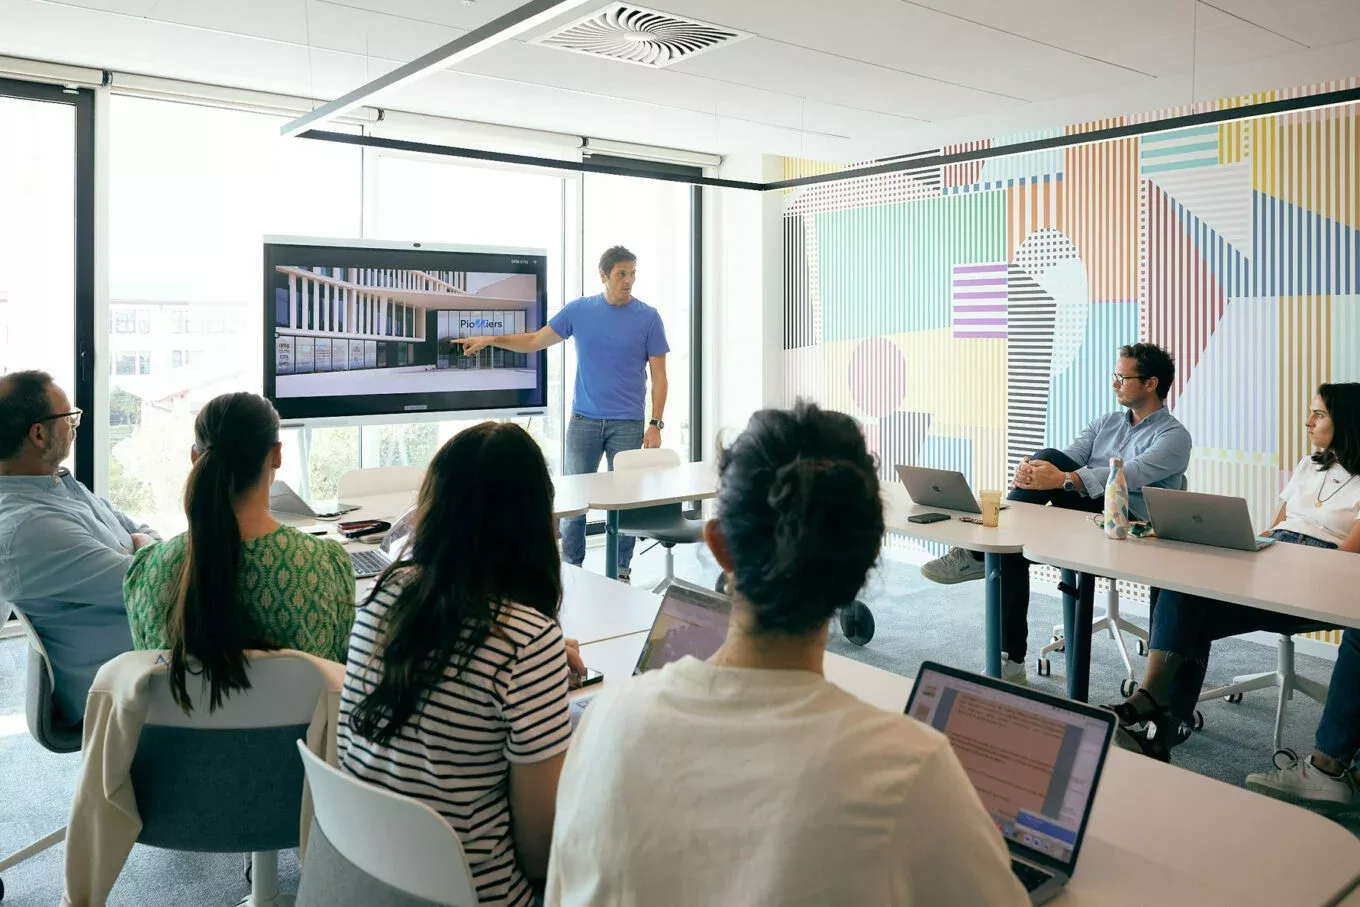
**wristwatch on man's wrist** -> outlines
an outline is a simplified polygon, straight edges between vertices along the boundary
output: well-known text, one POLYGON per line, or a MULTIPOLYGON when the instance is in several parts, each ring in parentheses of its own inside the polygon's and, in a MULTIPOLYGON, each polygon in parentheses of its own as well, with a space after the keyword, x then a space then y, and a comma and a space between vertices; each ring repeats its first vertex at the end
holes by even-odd
POLYGON ((649 419, 649 425, 655 427, 659 430, 664 430, 664 422, 660 419, 649 419))
POLYGON ((1065 473, 1062 488, 1064 491, 1071 492, 1075 490, 1075 482, 1072 473, 1065 473))

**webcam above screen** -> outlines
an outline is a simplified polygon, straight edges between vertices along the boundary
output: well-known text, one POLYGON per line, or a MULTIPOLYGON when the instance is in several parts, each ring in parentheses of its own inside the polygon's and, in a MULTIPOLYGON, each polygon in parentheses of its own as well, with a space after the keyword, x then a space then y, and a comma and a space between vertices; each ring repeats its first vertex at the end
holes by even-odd
POLYGON ((421 417, 426 414, 540 410, 547 405, 546 353, 518 353, 489 346, 468 357, 463 352, 462 338, 537 332, 547 321, 546 250, 441 245, 424 243, 267 236, 263 247, 265 332, 264 391, 284 420, 333 420, 357 417, 421 417))

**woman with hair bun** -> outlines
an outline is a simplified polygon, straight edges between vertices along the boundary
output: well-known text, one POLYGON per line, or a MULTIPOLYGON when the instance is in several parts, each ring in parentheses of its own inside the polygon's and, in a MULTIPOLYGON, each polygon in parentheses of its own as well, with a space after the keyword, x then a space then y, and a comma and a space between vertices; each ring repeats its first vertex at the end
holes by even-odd
POLYGON ((734 443, 719 454, 718 516, 706 526, 706 541, 727 577, 733 605, 726 641, 709 661, 685 658, 606 689, 595 698, 577 730, 561 774, 546 895, 549 905, 832 904, 896 905, 1029 904, 1029 898, 1012 873, 1006 847, 944 736, 912 719, 872 707, 825 680, 823 665, 829 622, 838 609, 853 601, 878 557, 884 525, 877 470, 854 420, 801 402, 794 409, 758 411, 734 443))

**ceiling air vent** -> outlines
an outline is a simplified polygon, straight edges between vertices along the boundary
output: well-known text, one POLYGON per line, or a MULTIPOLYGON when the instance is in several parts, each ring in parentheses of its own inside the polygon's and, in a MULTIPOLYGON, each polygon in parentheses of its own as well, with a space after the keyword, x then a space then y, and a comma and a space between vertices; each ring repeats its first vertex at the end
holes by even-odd
POLYGON ((662 68, 690 58, 719 46, 735 42, 750 35, 736 30, 622 3, 616 3, 550 34, 534 39, 533 43, 654 68, 662 68))

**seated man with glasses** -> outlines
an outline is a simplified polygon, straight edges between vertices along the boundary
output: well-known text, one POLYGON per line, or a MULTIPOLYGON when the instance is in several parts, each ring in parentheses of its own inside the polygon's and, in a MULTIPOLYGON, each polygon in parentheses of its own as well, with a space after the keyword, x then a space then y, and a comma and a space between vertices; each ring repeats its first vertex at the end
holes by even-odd
POLYGON ((63 715, 72 722, 83 718, 87 692, 98 669, 110 659, 133 648, 123 597, 123 582, 135 550, 158 538, 79 484, 61 464, 70 454, 81 414, 45 372, 23 371, 0 377, 0 617, 8 616, 8 602, 16 606, 29 619, 48 652, 55 678, 55 696, 63 715))
MULTIPOLYGON (((1149 486, 1183 489, 1192 446, 1191 435, 1164 405, 1175 376, 1175 364, 1169 352, 1151 343, 1140 343, 1121 347, 1112 384, 1118 404, 1128 409, 1109 412, 1095 419, 1066 450, 1043 449, 1018 464, 1008 499, 1093 512, 1102 511, 1110 458, 1122 457, 1127 482, 1130 519, 1147 520, 1142 488, 1149 486)), ((1019 554, 1001 556, 1001 572, 1003 679, 1023 684, 1028 631, 1029 563, 1019 554)), ((983 578, 983 554, 956 548, 922 567, 922 575, 936 583, 950 584, 983 578)))

